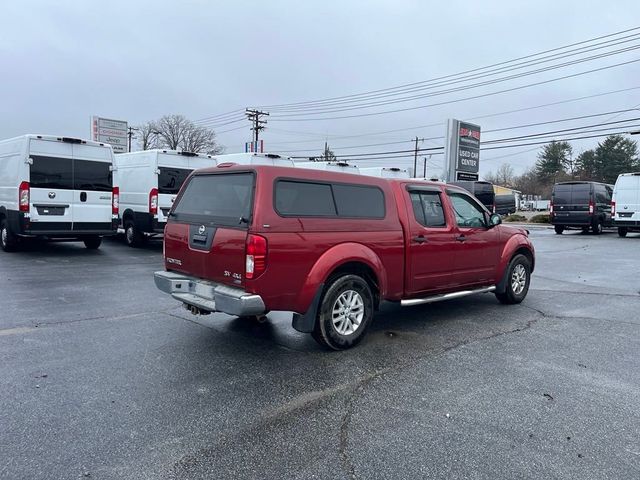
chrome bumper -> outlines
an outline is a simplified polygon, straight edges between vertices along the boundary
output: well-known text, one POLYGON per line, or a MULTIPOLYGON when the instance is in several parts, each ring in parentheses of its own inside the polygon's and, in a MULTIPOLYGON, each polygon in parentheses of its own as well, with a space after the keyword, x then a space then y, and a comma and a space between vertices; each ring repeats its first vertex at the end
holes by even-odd
POLYGON ((157 288, 187 305, 196 307, 201 310, 209 312, 221 312, 237 316, 244 316, 259 315, 265 313, 265 304, 259 295, 250 294, 240 289, 174 272, 159 271, 154 273, 154 278, 157 288))

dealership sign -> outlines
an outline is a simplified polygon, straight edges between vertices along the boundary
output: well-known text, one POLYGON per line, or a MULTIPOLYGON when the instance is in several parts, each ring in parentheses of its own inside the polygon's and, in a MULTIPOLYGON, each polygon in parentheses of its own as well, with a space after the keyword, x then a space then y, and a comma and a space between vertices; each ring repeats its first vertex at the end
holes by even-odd
POLYGON ((96 116, 92 116, 91 123, 91 132, 93 140, 102 143, 109 144, 112 146, 115 153, 124 153, 128 152, 128 123, 125 121, 115 120, 103 118, 96 116))
POLYGON ((479 164, 480 138, 480 126, 452 119, 448 120, 447 135, 447 139, 445 149, 445 153, 447 165, 448 181, 467 180, 478 180, 479 164))

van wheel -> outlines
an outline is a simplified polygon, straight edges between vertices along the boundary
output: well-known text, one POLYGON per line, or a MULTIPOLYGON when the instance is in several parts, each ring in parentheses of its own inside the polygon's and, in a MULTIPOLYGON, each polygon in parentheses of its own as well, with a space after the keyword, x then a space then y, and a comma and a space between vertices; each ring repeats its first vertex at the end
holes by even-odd
POLYGON ((594 224, 593 222, 592 228, 593 234, 598 235, 602 233, 602 222, 599 220, 597 220, 594 224))
POLYGON ((4 252, 10 252, 15 251, 18 241, 17 237, 10 231, 8 226, 8 222, 3 218, 0 222, 0 246, 4 252))
POLYGON ((89 249, 95 250, 99 248, 101 244, 102 240, 101 236, 95 236, 85 237, 83 240, 84 243, 86 248, 89 249))
POLYGON ((500 293, 496 291, 495 295, 500 302, 504 304, 517 304, 522 302, 527 295, 530 282, 531 270, 531 264, 528 258, 524 255, 518 253, 511 261, 505 273, 506 277, 506 282, 505 291, 500 293))
POLYGON ((557 224, 554 228, 556 234, 562 234, 564 230, 564 226, 558 225, 557 224))
POLYGON ((626 237, 626 236, 628 232, 628 228, 626 227, 618 227, 618 235, 621 237, 626 237))
POLYGON ((143 244, 145 239, 143 233, 139 231, 139 230, 131 220, 125 222, 124 229, 125 227, 125 240, 128 246, 133 247, 137 247, 143 244))
POLYGON ((319 344, 335 350, 343 350, 354 346, 362 340, 372 320, 374 308, 373 295, 367 282, 359 276, 348 274, 333 279, 325 291, 321 302, 312 336, 319 344))

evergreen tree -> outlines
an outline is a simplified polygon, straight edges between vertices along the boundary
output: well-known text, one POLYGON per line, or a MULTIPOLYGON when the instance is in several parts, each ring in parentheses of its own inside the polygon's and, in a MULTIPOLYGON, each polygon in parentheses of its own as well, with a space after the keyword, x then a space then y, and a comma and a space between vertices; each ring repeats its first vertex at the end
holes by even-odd
POLYGON ((544 183, 554 183, 558 177, 566 175, 567 169, 571 167, 572 147, 567 141, 552 141, 551 143, 544 146, 542 150, 538 155, 538 159, 536 163, 536 173, 540 181, 544 183))

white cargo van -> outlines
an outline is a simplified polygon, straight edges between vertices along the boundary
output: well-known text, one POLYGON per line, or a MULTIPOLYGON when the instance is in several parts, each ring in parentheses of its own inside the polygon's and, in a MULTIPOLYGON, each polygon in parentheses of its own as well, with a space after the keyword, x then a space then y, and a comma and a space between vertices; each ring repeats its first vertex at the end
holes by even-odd
POLYGON ((263 153, 255 153, 250 152, 246 153, 240 153, 216 155, 215 158, 218 165, 224 163, 233 163, 245 165, 269 165, 289 167, 293 167, 294 163, 292 159, 275 154, 263 153))
POLYGON ((43 238, 53 240, 82 240, 89 249, 99 249, 102 236, 115 234, 118 205, 118 193, 112 181, 113 152, 111 146, 91 141, 72 138, 41 135, 24 135, 11 139, 0 141, 0 245, 4 251, 12 251, 22 238, 43 238))
POLYGON ((296 162, 295 166, 299 168, 303 168, 320 170, 329 171, 336 171, 344 173, 360 174, 360 169, 355 165, 350 164, 346 162, 339 162, 309 161, 307 162, 296 162))
POLYGON ((411 178, 407 169, 395 167, 360 167, 359 170, 361 174, 371 176, 386 178, 411 178))
POLYGON ((114 181, 119 189, 120 203, 118 224, 124 230, 126 243, 133 247, 140 245, 150 236, 163 233, 170 209, 181 186, 190 173, 195 169, 216 166, 215 159, 210 155, 158 149, 119 154, 115 158, 116 167, 114 181))
POLYGON ((640 173, 627 173, 619 175, 614 186, 611 205, 614 224, 618 229, 618 234, 622 237, 626 236, 628 232, 633 231, 640 232, 640 173))

